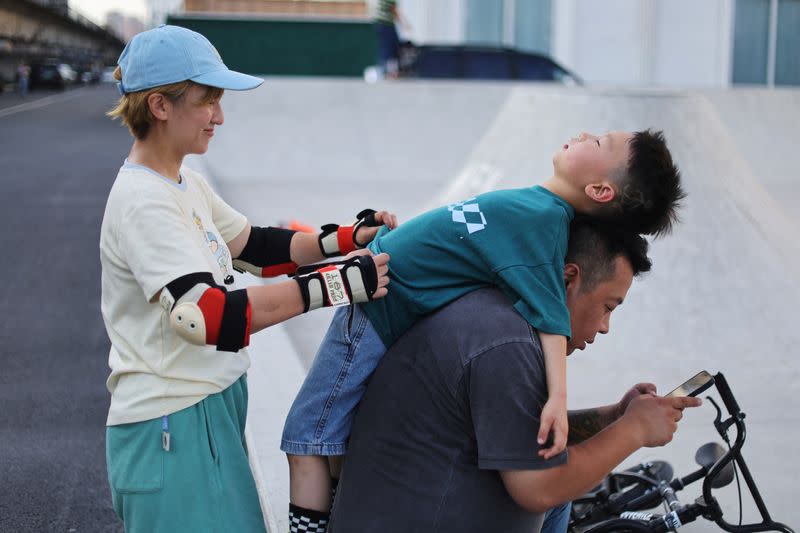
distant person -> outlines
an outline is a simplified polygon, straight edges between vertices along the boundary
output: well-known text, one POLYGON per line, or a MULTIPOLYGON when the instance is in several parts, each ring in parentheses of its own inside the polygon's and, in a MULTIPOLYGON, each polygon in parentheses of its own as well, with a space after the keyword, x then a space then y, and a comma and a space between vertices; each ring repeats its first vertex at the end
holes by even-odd
MULTIPOLYGON (((654 385, 641 382, 626 392, 618 403, 598 408, 570 412, 570 446, 567 451, 546 460, 537 452, 543 447, 529 428, 537 426, 549 393, 540 337, 515 307, 513 300, 495 288, 486 288, 469 293, 416 324, 385 355, 372 377, 357 413, 328 532, 333 533, 368 532, 394 533, 419 532, 456 533, 536 533, 544 520, 543 533, 566 533, 569 517, 569 501, 587 492, 631 453, 644 446, 660 446, 670 441, 685 408, 701 405, 698 398, 659 398, 654 385)), ((611 313, 622 303, 635 276, 650 269, 645 239, 576 221, 572 228, 563 281, 574 334, 567 351, 583 350, 599 334, 609 333, 611 313)))
POLYGON ((363 211, 352 226, 328 225, 319 235, 254 226, 216 194, 202 176, 182 164, 186 154, 205 154, 214 132, 225 121, 220 101, 225 89, 246 90, 259 86, 264 80, 227 69, 213 45, 202 35, 181 27, 163 25, 135 36, 121 54, 115 74, 122 97, 109 115, 122 120, 135 139, 109 193, 100 233, 101 311, 110 341, 108 388, 111 394, 106 437, 106 457, 113 504, 128 533, 181 532, 264 532, 264 522, 244 438, 248 397, 246 374, 250 361, 246 348, 251 334, 300 314, 344 301, 363 302, 386 295, 388 255, 372 256, 368 250, 354 251, 370 242, 382 224, 394 227, 396 218, 387 212, 363 211), (266 277, 294 273, 297 266, 352 252, 351 256, 320 269, 318 265, 288 281, 233 290, 233 268, 266 277))
POLYGON ((615 131, 600 136, 584 133, 564 144, 552 157, 553 173, 541 186, 495 191, 423 213, 390 232, 380 231, 369 247, 375 253, 390 253, 392 289, 386 299, 337 310, 305 380, 287 416, 280 448, 287 453, 290 469, 290 515, 326 521, 342 455, 346 454, 352 419, 367 381, 382 356, 415 322, 469 292, 493 284, 513 300, 514 307, 540 335, 549 397, 543 408, 540 426, 528 428, 543 445, 552 435, 552 444, 540 450, 544 460, 559 454, 566 446, 568 429, 566 405, 566 357, 568 342, 572 337, 563 280, 569 225, 576 212, 610 219, 610 223, 636 233, 667 234, 676 219, 677 207, 683 195, 679 174, 662 134, 649 131, 629 132, 615 131))
POLYGON ((31 68, 24 61, 19 63, 17 70, 18 89, 21 96, 24 98, 27 96, 29 89, 29 83, 31 68))
POLYGON ((378 65, 383 77, 391 79, 397 78, 399 74, 399 58, 400 44, 396 24, 399 23, 405 27, 409 26, 405 22, 398 9, 396 0, 378 0, 377 12, 374 19, 378 48, 378 65))

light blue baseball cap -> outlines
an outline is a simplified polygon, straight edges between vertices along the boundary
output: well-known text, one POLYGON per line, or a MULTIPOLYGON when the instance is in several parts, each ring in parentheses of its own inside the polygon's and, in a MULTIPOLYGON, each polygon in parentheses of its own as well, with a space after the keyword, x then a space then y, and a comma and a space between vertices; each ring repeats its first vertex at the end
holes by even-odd
POLYGON ((263 83, 263 79, 231 70, 226 67, 215 47, 201 34, 182 27, 162 24, 158 27, 138 34, 127 44, 118 61, 122 74, 122 80, 118 85, 121 94, 129 93, 188 80, 201 84, 228 90, 247 90, 255 88, 263 83))

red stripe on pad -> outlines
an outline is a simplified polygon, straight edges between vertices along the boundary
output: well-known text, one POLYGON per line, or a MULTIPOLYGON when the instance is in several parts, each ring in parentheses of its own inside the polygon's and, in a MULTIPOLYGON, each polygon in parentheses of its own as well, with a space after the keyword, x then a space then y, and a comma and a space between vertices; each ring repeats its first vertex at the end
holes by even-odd
POLYGON ((289 275, 294 274, 297 268, 297 264, 293 262, 286 263, 264 267, 261 272, 261 277, 276 277, 282 275, 289 275))
POLYGON ((340 226, 337 230, 337 241, 340 253, 340 255, 345 255, 355 250, 356 248, 353 237, 354 226, 340 226))
POLYGON ((204 316, 206 332, 206 344, 217 345, 219 334, 225 302, 225 294, 222 290, 215 288, 209 288, 202 295, 197 304, 204 316))

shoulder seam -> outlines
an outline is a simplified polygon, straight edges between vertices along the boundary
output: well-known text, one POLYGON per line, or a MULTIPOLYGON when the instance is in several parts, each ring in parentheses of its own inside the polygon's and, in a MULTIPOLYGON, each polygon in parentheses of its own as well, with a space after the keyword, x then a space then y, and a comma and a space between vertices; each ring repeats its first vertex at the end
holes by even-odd
POLYGON ((525 322, 529 332, 529 338, 517 338, 500 341, 482 348, 468 357, 462 366, 462 368, 468 365, 475 359, 486 354, 490 351, 500 347, 512 344, 533 344, 534 342, 532 336, 530 336, 531 326, 526 322, 525 322))

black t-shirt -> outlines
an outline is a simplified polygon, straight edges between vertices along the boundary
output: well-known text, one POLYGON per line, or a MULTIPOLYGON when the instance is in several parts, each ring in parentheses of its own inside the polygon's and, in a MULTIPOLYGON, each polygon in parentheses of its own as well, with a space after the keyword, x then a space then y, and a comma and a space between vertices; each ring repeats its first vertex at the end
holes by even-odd
POLYGON ((566 452, 545 462, 538 455, 537 435, 541 410, 547 399, 545 368, 539 338, 513 307, 513 303, 497 289, 488 288, 472 292, 416 324, 389 349, 371 379, 355 421, 329 527, 331 533, 383 532, 481 532, 494 531, 531 533, 541 526, 541 516, 524 511, 513 501, 503 485, 498 470, 550 468, 567 462, 566 452))

